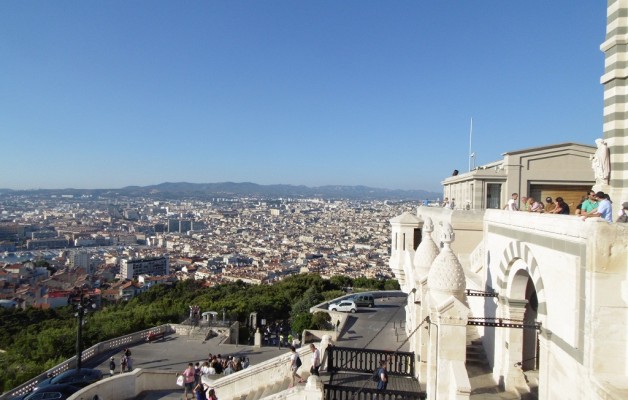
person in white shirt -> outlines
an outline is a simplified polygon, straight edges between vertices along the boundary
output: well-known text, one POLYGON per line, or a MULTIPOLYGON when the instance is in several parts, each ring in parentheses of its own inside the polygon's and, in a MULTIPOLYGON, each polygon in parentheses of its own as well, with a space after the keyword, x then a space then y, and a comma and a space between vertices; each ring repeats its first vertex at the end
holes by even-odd
POLYGON ((507 204, 504 208, 505 210, 512 211, 518 211, 518 205, 517 203, 518 195, 517 193, 513 193, 511 199, 509 199, 507 204))
POLYGON ((312 352, 312 357, 311 361, 312 365, 310 371, 311 374, 314 375, 319 376, 320 360, 320 352, 313 343, 309 345, 312 352))
POLYGON ((608 196, 604 192, 598 191, 595 196, 598 202, 597 209, 594 210, 581 218, 584 220, 591 217, 599 217, 603 219, 608 222, 612 222, 612 204, 608 196))

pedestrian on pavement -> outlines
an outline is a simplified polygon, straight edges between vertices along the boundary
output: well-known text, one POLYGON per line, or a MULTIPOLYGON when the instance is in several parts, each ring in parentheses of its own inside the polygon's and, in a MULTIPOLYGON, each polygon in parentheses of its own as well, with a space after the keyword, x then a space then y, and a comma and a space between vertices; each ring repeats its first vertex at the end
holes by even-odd
MULTIPOLYGON (((386 360, 381 360, 379 364, 380 366, 377 373, 379 380, 378 378, 376 389, 379 391, 383 391, 387 389, 388 380, 388 376, 386 368, 386 360)), ((377 394, 374 396, 374 400, 378 400, 378 396, 377 394)))
POLYGON ((182 375, 184 379, 184 395, 186 400, 189 400, 188 395, 188 391, 192 395, 192 399, 194 399, 194 392, 193 392, 195 377, 195 372, 193 363, 188 363, 188 367, 179 375, 182 375))
POLYGON ((111 357, 110 359, 109 366, 110 372, 110 376, 113 376, 115 373, 116 366, 115 362, 114 357, 111 357))
POLYGON ((208 394, 207 400, 218 400, 218 398, 215 393, 215 389, 212 388, 208 390, 207 396, 208 394))
POLYGON ((207 396, 206 392, 208 388, 207 384, 200 382, 195 385, 193 392, 194 390, 195 399, 198 400, 207 400, 207 396))
POLYGON ((311 363, 312 365, 310 371, 311 375, 314 375, 319 376, 320 360, 321 360, 319 351, 313 343, 310 343, 310 348, 312 352, 312 356, 311 363))
POLYGON ((290 388, 294 386, 296 382, 296 378, 299 378, 298 383, 302 383, 304 382, 301 376, 297 372, 297 371, 301 365, 301 361, 295 347, 290 344, 290 349, 291 353, 290 358, 290 364, 291 376, 292 380, 290 386, 290 388))
POLYGON ((127 368, 127 356, 123 354, 123 355, 121 358, 121 373, 122 373, 126 372, 127 368))

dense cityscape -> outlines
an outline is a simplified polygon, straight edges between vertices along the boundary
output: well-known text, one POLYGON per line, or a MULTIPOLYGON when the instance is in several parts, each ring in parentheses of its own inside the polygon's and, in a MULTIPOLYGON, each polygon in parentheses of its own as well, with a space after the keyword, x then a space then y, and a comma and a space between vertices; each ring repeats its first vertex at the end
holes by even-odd
POLYGON ((382 279, 392 277, 388 264, 390 241, 390 219, 406 211, 414 211, 419 202, 366 200, 325 200, 317 198, 256 198, 246 197, 170 200, 120 196, 115 198, 84 195, 28 195, 17 192, 4 195, 0 200, 0 302, 6 307, 33 307, 53 308, 65 305, 70 291, 77 286, 89 289, 92 296, 114 301, 131 298, 157 283, 191 279, 204 281, 209 285, 238 280, 255 284, 271 283, 298 273, 315 272, 324 277, 339 275, 382 279))

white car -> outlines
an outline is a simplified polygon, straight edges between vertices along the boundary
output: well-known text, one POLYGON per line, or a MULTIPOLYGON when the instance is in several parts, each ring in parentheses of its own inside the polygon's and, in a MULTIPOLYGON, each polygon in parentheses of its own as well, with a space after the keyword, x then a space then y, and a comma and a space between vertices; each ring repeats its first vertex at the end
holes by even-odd
POLYGON ((328 310, 332 311, 336 311, 347 312, 355 313, 357 309, 357 307, 354 301, 348 300, 344 300, 338 303, 334 303, 329 305, 328 310))

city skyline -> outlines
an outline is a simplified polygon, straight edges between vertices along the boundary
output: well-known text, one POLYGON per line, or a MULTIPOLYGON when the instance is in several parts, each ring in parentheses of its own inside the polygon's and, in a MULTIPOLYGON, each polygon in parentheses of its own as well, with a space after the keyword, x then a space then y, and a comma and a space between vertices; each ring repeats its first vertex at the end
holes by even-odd
POLYGON ((589 144, 602 135, 603 88, 598 79, 604 72, 604 56, 598 46, 604 41, 606 3, 560 1, 547 4, 540 2, 520 4, 394 2, 193 2, 182 5, 165 1, 97 4, 4 1, 0 15, 0 46, 3 56, 0 84, 0 141, 4 150, 0 163, 0 189, 118 188, 173 182, 253 182, 263 185, 359 185, 391 189, 441 191, 440 182, 454 170, 468 170, 470 119, 474 125, 472 149, 477 166, 500 159, 505 151, 564 142, 589 144))

